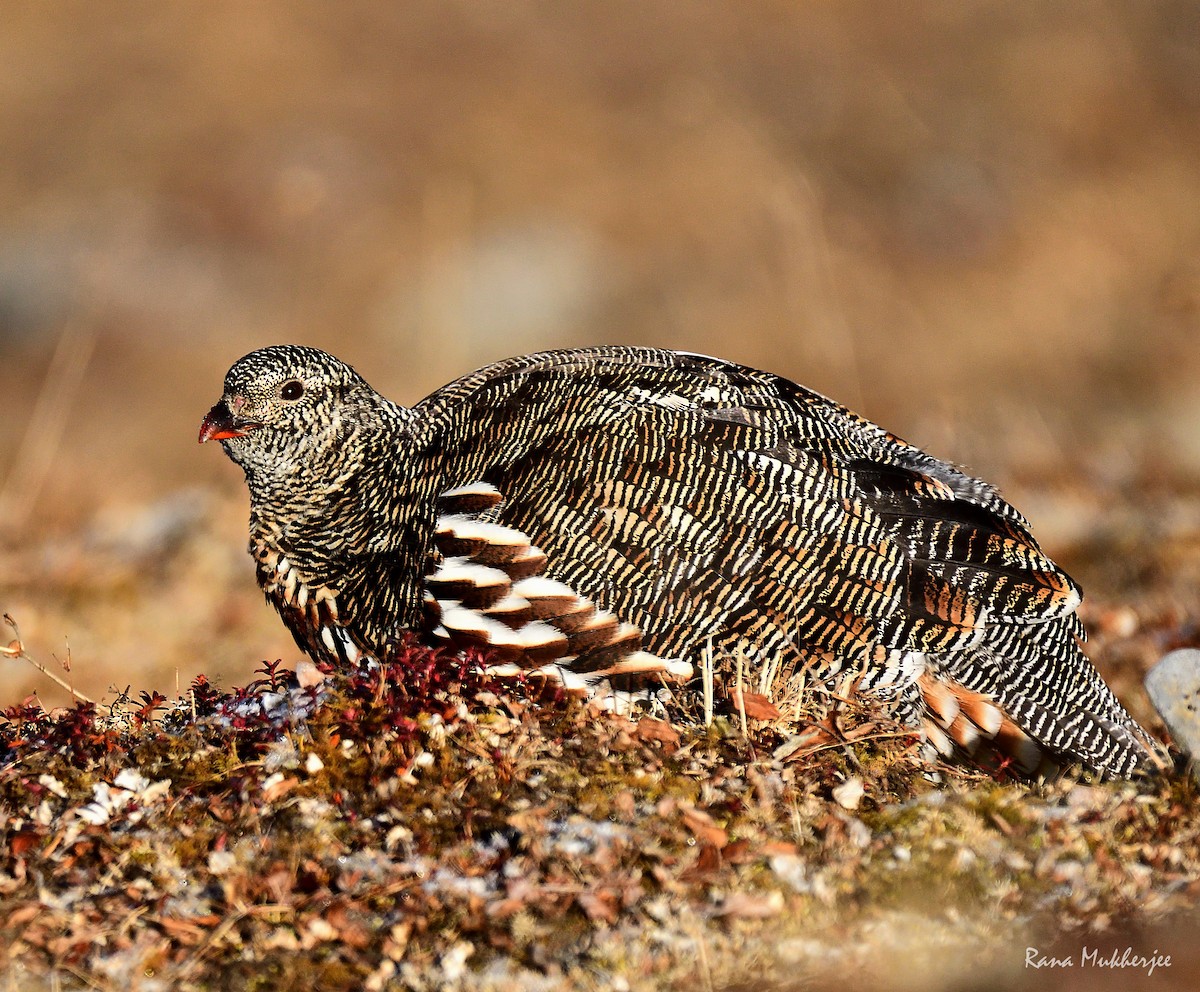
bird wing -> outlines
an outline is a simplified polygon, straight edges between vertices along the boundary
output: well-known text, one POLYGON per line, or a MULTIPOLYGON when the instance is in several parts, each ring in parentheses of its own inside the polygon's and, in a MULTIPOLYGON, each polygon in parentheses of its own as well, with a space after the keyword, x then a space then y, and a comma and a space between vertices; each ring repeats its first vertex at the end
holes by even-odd
POLYGON ((984 484, 906 444, 833 402, 777 376, 705 357, 648 349, 598 348, 536 355, 491 366, 449 385, 419 405, 415 443, 436 464, 442 488, 487 483, 502 496, 487 519, 519 532, 547 556, 547 575, 640 630, 648 649, 663 657, 694 658, 705 643, 839 670, 849 660, 882 683, 911 676, 913 655, 962 650, 977 644, 990 626, 1044 622, 1070 616, 1080 600, 1078 588, 1039 549, 1021 515, 984 484))
POLYGON ((547 557, 522 531, 485 519, 504 499, 490 483, 473 483, 440 493, 433 542, 436 552, 423 584, 425 627, 434 638, 460 647, 487 646, 501 661, 501 668, 538 670, 568 686, 592 692, 603 681, 612 689, 637 689, 652 675, 682 682, 692 676, 691 665, 678 659, 665 659, 642 649, 642 632, 569 586, 545 575, 547 557))

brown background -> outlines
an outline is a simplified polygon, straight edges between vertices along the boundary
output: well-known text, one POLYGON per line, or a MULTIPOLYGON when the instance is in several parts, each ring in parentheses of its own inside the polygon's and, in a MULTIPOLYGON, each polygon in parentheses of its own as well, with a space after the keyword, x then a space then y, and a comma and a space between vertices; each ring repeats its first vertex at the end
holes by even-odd
MULTIPOLYGON (((0 24, 0 607, 15 616, 31 654, 50 664, 70 646, 73 680, 93 694, 128 684, 170 692, 200 672, 243 683, 262 658, 297 657, 281 626, 260 600, 244 550, 245 496, 237 469, 194 436, 230 362, 254 347, 288 340, 326 347, 352 362, 382 391, 405 402, 486 361, 521 351, 598 342, 655 344, 717 354, 791 375, 999 483, 1031 517, 1045 544, 1103 601, 1122 597, 1119 531, 1131 528, 1160 543, 1198 532, 1194 501, 1152 502, 1161 479, 1186 490, 1200 469, 1200 205, 1200 8, 1194 3, 696 3, 670 2, 206 3, 4 4, 0 24)), ((50 702, 64 698, 27 664, 0 659, 0 704, 13 704, 36 686, 50 702)))

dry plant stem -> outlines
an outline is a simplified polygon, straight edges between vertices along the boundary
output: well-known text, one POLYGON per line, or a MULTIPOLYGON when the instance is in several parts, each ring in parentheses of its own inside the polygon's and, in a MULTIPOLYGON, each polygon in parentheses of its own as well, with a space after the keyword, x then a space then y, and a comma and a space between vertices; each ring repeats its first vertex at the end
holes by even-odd
POLYGON ((696 947, 699 960, 701 977, 703 981, 705 992, 713 992, 714 988, 711 969, 705 941, 705 936, 699 927, 693 926, 691 932, 696 947))
POLYGON ((69 414, 94 350, 96 334, 95 323, 85 315, 67 322, 61 333, 11 469, 0 492, 0 526, 14 532, 23 528, 31 516, 59 449, 69 414))
POLYGON ((78 691, 69 683, 28 654, 20 637, 19 629, 11 616, 5 614, 3 619, 13 632, 14 638, 7 646, 0 648, 0 653, 8 658, 24 660, 35 667, 39 671, 63 689, 75 699, 92 705, 96 705, 95 701, 78 691))
POLYGON ((706 648, 701 657, 701 671, 703 691, 704 723, 705 728, 711 727, 714 715, 714 660, 712 652, 712 643, 710 638, 707 643, 706 648))
POLYGON ((738 708, 740 714, 741 732, 744 739, 749 738, 745 701, 743 677, 744 667, 744 657, 740 650, 736 657, 736 680, 738 708))
POLYGON ((806 697, 805 690, 807 686, 807 672, 802 669, 799 675, 795 692, 795 702, 793 715, 793 719, 797 721, 800 719, 802 705, 806 697))
POLYGON ((777 655, 766 662, 760 675, 759 686, 759 692, 769 698, 774 702, 776 682, 783 658, 777 655))

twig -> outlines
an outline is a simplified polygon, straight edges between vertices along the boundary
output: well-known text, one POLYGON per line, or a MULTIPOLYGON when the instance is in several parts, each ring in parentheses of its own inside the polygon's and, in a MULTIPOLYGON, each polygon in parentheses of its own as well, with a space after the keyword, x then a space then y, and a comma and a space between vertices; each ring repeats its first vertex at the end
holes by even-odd
POLYGON ((14 659, 20 659, 29 663, 71 695, 75 699, 92 705, 96 705, 95 701, 78 691, 69 683, 28 654, 21 639, 18 626, 12 617, 6 613, 3 617, 3 622, 13 630, 14 638, 7 646, 0 647, 0 655, 14 659))

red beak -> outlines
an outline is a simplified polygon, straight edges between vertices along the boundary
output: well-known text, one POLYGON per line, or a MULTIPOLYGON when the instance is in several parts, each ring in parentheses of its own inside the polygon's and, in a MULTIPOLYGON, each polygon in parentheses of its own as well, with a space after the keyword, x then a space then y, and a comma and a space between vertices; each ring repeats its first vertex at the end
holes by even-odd
POLYGON ((198 441, 202 444, 211 440, 222 440, 242 436, 261 426, 258 422, 237 419, 223 399, 213 406, 203 420, 200 429, 198 441))

